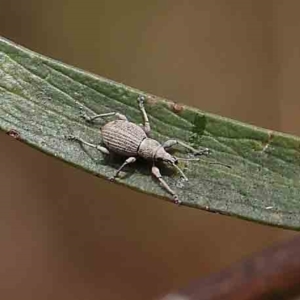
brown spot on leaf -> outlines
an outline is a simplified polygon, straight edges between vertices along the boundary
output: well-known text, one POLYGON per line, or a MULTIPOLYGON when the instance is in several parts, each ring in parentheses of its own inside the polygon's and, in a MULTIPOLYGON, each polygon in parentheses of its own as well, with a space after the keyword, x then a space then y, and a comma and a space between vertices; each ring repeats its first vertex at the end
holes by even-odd
POLYGON ((20 139, 20 134, 17 130, 13 129, 9 129, 11 130, 7 131, 7 134, 15 139, 18 139, 16 140, 20 139))
POLYGON ((270 131, 268 134, 268 139, 264 144, 263 142, 263 147, 262 152, 266 152, 266 151, 268 148, 270 144, 274 137, 274 133, 270 131))
POLYGON ((181 104, 177 103, 176 104, 175 102, 171 104, 171 108, 174 113, 179 113, 183 110, 183 106, 181 104))

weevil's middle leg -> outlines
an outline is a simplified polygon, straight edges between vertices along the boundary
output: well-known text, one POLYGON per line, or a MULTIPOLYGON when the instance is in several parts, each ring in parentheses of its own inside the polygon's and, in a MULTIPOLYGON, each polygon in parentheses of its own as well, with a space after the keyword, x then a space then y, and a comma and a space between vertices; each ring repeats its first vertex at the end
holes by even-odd
POLYGON ((111 180, 113 180, 118 177, 119 174, 123 168, 127 165, 135 162, 136 160, 136 158, 134 157, 130 157, 125 160, 125 161, 119 168, 115 173, 110 179, 111 180))
POLYGON ((82 113, 81 116, 84 119, 88 122, 92 123, 98 118, 100 118, 112 116, 116 116, 118 119, 123 120, 127 120, 127 117, 124 115, 117 112, 112 112, 108 113, 100 114, 92 116, 88 116, 87 114, 82 113))
POLYGON ((96 149, 104 154, 108 154, 110 153, 108 149, 100 145, 93 144, 86 141, 80 138, 79 138, 71 135, 67 137, 68 140, 80 142, 81 143, 96 149))
POLYGON ((206 155, 210 154, 210 149, 207 148, 201 149, 198 150, 185 143, 174 139, 170 139, 163 144, 163 148, 167 149, 166 150, 178 144, 185 148, 190 150, 195 155, 206 155))
POLYGON ((159 169, 155 166, 153 166, 152 169, 152 174, 158 179, 161 184, 173 197, 174 201, 176 204, 180 204, 181 202, 178 197, 178 196, 170 187, 165 181, 162 177, 162 176, 159 169))
POLYGON ((144 124, 143 128, 146 134, 149 134, 151 130, 150 124, 147 113, 144 106, 145 97, 144 96, 140 96, 139 95, 138 100, 139 107, 143 116, 144 124))

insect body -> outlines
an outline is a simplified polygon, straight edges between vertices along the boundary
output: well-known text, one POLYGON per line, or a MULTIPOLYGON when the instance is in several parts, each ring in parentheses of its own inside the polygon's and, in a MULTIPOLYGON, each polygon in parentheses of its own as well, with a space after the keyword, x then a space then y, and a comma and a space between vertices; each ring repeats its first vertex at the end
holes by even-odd
POLYGON ((67 137, 71 140, 75 140, 87 145, 95 148, 105 154, 112 152, 128 158, 125 161, 110 179, 115 179, 123 168, 127 165, 135 162, 138 157, 140 157, 153 162, 152 173, 160 182, 163 187, 172 195, 176 203, 180 203, 178 196, 169 186, 164 180, 161 175, 159 169, 155 166, 155 162, 160 161, 170 164, 178 170, 183 178, 187 180, 186 176, 178 166, 178 159, 167 152, 166 150, 177 144, 178 144, 190 150, 195 154, 208 154, 208 149, 206 148, 199 151, 184 143, 173 139, 169 140, 162 144, 148 136, 151 130, 148 117, 144 107, 144 97, 140 96, 138 99, 139 107, 143 116, 144 121, 144 125, 138 125, 127 120, 126 116, 119 113, 114 112, 92 116, 82 115, 85 120, 92 123, 95 119, 110 116, 114 116, 118 119, 107 123, 102 127, 101 131, 103 143, 106 147, 99 145, 92 144, 80 138, 72 136, 67 137))
POLYGON ((131 122, 124 120, 117 120, 108 123, 102 127, 101 131, 103 140, 103 142, 109 150, 118 154, 126 156, 137 156, 142 141, 147 138, 145 131, 139 126, 131 122))

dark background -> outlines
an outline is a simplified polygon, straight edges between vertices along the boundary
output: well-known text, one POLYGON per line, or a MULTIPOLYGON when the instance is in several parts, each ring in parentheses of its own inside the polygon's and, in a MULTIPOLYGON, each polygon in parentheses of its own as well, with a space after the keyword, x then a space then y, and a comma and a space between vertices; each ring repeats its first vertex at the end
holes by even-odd
MULTIPOLYGON (((196 277, 220 270, 234 262, 281 239, 290 237, 295 233, 184 207, 179 208, 171 204, 98 179, 30 148, 0 133, 1 186, 0 217, 1 254, 0 259, 0 299, 80 299, 95 300, 152 299, 174 288, 183 286, 196 277)), ((49 1, 39 0, 0 0, 0 35, 48 56, 157 95, 198 107, 204 110, 264 127, 299 135, 300 60, 299 56, 300 38, 299 1, 223 0, 182 1, 176 0, 145 1, 55 0, 49 1)))

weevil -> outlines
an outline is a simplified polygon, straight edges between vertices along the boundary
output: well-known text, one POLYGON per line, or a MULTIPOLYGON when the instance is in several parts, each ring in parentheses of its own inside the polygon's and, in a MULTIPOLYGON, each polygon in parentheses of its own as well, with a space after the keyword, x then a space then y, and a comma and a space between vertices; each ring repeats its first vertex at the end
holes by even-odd
POLYGON ((104 146, 90 143, 78 137, 72 136, 68 136, 69 140, 77 141, 81 143, 94 148, 106 155, 110 154, 112 152, 127 158, 110 179, 115 180, 121 171, 126 165, 134 163, 139 157, 152 162, 152 173, 159 181, 166 191, 170 193, 174 199, 175 203, 180 204, 179 198, 177 194, 167 183, 162 177, 159 168, 154 164, 160 161, 171 165, 177 169, 183 178, 187 181, 187 178, 181 169, 177 166, 179 158, 172 155, 166 151, 177 144, 189 150, 196 155, 205 155, 209 154, 209 148, 198 150, 185 143, 175 139, 168 140, 162 144, 156 140, 149 137, 151 129, 149 119, 144 104, 145 100, 145 96, 138 96, 138 105, 142 115, 144 123, 139 125, 129 121, 126 116, 117 112, 113 112, 89 116, 85 114, 80 114, 87 122, 92 123, 97 119, 111 116, 115 116, 117 119, 106 123, 101 129, 102 139, 104 146))

